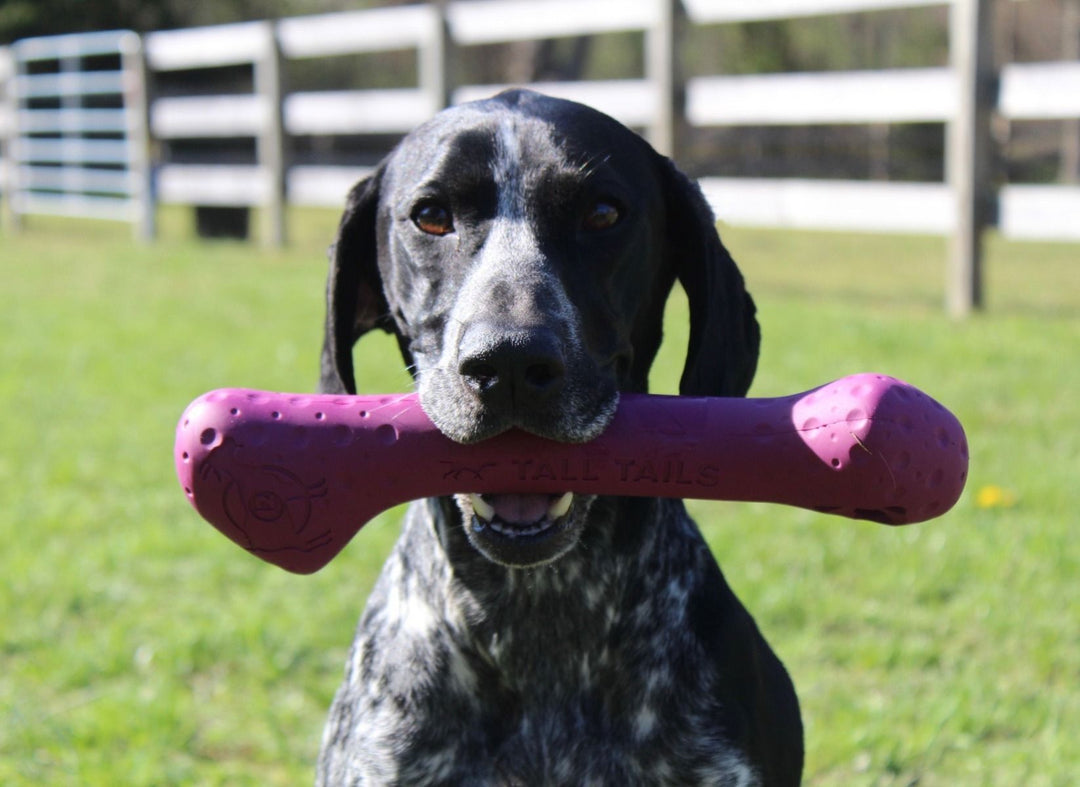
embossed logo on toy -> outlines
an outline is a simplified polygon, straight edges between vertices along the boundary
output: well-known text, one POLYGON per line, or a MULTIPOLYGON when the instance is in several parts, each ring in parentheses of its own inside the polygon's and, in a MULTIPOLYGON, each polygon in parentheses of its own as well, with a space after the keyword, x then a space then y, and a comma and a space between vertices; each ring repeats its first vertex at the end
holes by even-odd
MULTIPOLYGON (((549 481, 562 482, 597 482, 606 477, 627 484, 674 484, 682 486, 714 487, 719 483, 720 469, 716 464, 689 462, 676 455, 631 458, 600 454, 585 454, 579 457, 549 460, 539 459, 510 459, 509 464, 515 479, 525 484, 549 481)), ((473 466, 443 461, 450 468, 443 473, 443 478, 458 481, 484 481, 487 474, 500 468, 500 463, 490 462, 473 466)))
POLYGON ((568 458, 552 461, 525 459, 515 459, 511 461, 516 473, 517 479, 521 481, 596 481, 600 479, 600 468, 606 458, 588 455, 584 455, 579 458, 572 459, 568 458))
POLYGON ((443 474, 443 478, 458 481, 464 480, 483 481, 485 473, 493 468, 497 467, 497 463, 489 462, 474 466, 467 465, 456 462, 443 460, 440 463, 444 465, 448 465, 449 469, 443 474))
POLYGON ((641 459, 616 458, 612 460, 617 464, 620 482, 639 484, 644 483, 661 484, 675 484, 680 486, 715 487, 719 482, 720 467, 712 464, 689 463, 676 456, 661 456, 641 459))
POLYGON ((632 427, 635 432, 654 435, 665 447, 645 455, 629 457, 612 457, 620 482, 634 484, 675 485, 680 486, 710 488, 719 484, 720 468, 714 464, 688 461, 679 449, 692 449, 700 443, 700 430, 689 429, 685 423, 706 424, 708 419, 708 412, 704 401, 687 398, 679 400, 679 406, 687 411, 683 414, 673 408, 656 408, 644 409, 636 415, 632 427))
POLYGON ((326 496, 328 492, 325 478, 309 483, 287 469, 272 465, 246 465, 226 464, 232 470, 226 470, 211 459, 200 469, 204 482, 218 484, 220 506, 234 532, 225 533, 236 542, 253 553, 279 552, 288 550, 310 552, 328 545, 334 539, 329 528, 307 532, 312 519, 313 501, 326 496))

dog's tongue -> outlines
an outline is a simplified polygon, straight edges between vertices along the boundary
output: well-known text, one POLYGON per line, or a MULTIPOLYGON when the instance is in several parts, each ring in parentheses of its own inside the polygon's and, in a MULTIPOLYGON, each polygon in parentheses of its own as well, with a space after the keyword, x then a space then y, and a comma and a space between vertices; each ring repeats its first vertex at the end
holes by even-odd
POLYGON ((512 524, 533 524, 543 519, 548 513, 551 503, 551 496, 542 494, 496 494, 494 495, 485 495, 485 499, 493 508, 497 517, 505 522, 512 524))

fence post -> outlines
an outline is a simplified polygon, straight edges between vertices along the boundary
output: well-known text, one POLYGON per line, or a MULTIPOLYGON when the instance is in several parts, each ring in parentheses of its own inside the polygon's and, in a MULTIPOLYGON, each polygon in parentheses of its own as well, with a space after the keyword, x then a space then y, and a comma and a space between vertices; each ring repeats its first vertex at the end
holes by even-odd
POLYGON ((954 115, 948 125, 947 148, 947 179, 954 199, 956 223, 951 241, 946 301, 948 312, 955 317, 963 317, 983 307, 983 279, 982 274, 983 234, 990 221, 995 198, 990 175, 991 115, 996 103, 997 80, 994 72, 991 24, 991 0, 953 0, 950 10, 950 47, 952 67, 957 87, 957 104, 954 115))
MULTIPOLYGON (((1075 183, 1080 181, 1080 120, 1073 118, 1062 122, 1062 148, 1059 178, 1066 183, 1075 183)), ((1074 61, 1080 59, 1080 0, 1064 0, 1062 11, 1062 59, 1074 61)))
POLYGON ((137 216, 133 226, 137 240, 152 241, 156 235, 156 202, 153 192, 153 177, 149 130, 148 73, 142 41, 139 35, 132 33, 124 38, 120 46, 123 72, 125 76, 124 97, 126 117, 126 134, 131 151, 130 158, 131 196, 137 216))
POLYGON ((677 119, 680 115, 680 92, 678 81, 678 73, 676 37, 681 6, 680 0, 656 0, 657 16, 653 26, 645 35, 645 74, 654 88, 656 105, 654 119, 648 131, 648 140, 657 151, 672 158, 676 155, 677 141, 677 119))
POLYGON ((264 210, 262 229, 263 243, 273 247, 282 247, 286 241, 285 194, 285 139, 283 122, 282 57, 274 22, 265 22, 264 26, 265 44, 261 55, 254 65, 254 88, 262 103, 264 115, 263 124, 256 142, 257 159, 263 176, 269 187, 264 210))
POLYGON ((432 114, 452 104, 453 76, 451 72, 453 65, 452 49, 453 45, 448 25, 447 0, 436 0, 431 5, 432 15, 431 24, 433 28, 419 48, 419 84, 432 104, 432 114))

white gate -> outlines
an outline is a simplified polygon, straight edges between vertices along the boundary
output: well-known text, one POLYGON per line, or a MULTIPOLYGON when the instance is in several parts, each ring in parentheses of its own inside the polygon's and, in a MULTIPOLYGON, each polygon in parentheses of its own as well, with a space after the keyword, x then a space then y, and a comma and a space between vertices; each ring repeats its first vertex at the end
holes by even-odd
POLYGON ((133 222, 138 236, 149 237, 153 230, 146 120, 146 103, 140 37, 130 31, 114 31, 20 40, 11 47, 15 72, 12 84, 11 145, 7 155, 9 210, 16 224, 27 214, 48 214, 133 222))

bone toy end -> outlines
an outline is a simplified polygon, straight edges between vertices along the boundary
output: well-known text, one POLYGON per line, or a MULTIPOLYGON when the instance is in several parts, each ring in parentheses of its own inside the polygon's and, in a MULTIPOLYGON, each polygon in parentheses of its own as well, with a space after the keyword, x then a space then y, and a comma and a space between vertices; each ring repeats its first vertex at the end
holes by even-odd
POLYGON ((175 461, 180 483, 196 511, 231 539, 261 558, 294 572, 313 573, 332 559, 368 520, 389 507, 413 499, 457 493, 573 493, 773 502, 888 524, 909 524, 941 515, 957 501, 967 478, 968 450, 962 426, 949 411, 913 386, 883 375, 861 373, 807 392, 781 398, 733 399, 624 394, 613 422, 599 438, 584 445, 566 445, 514 430, 471 446, 454 443, 437 431, 412 394, 373 396, 293 395, 227 388, 200 396, 187 408, 176 430, 175 461))

